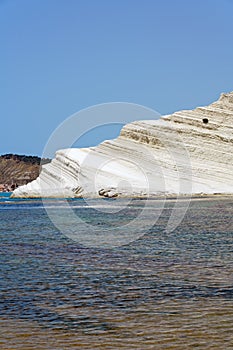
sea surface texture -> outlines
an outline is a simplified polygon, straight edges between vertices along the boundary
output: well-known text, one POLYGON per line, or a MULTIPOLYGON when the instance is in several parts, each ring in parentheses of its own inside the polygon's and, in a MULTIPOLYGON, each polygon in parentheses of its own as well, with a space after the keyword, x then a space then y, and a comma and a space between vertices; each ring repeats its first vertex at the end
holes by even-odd
MULTIPOLYGON (((60 232, 49 219, 41 200, 11 199, 1 193, 0 207, 0 349, 5 350, 19 349, 23 350, 92 349, 201 349, 206 350, 233 349, 233 199, 223 197, 199 199, 192 199, 183 221, 171 232, 166 232, 166 226, 174 205, 174 200, 167 200, 158 221, 137 239, 125 245, 119 247, 104 249, 81 245, 60 232)), ((98 209, 107 204, 120 207, 124 205, 121 199, 95 199, 91 208, 81 198, 68 201, 69 208, 90 225, 98 225, 103 228, 114 224, 116 229, 123 230, 125 222, 139 213, 145 205, 145 200, 132 200, 126 210, 107 214, 98 209)), ((46 206, 51 207, 62 217, 66 217, 65 200, 52 200, 47 200, 46 206)), ((160 200, 150 200, 144 220, 153 222, 153 216, 158 208, 160 200)), ((87 237, 92 233, 86 231, 87 237)))

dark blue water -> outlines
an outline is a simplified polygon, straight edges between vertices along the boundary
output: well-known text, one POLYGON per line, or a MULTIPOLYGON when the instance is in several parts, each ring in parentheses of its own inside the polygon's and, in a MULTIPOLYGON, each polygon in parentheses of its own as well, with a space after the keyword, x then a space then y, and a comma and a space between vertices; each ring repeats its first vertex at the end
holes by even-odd
MULTIPOLYGON (((147 221, 153 222, 153 216, 158 208, 159 200, 151 200, 147 212, 144 235, 122 246, 113 248, 89 247, 74 241, 59 231, 50 220, 41 200, 21 200, 11 199, 5 194, 0 194, 0 323, 1 331, 0 348, 5 349, 179 349, 233 349, 233 218, 233 198, 193 199, 183 221, 173 232, 167 233, 166 226, 174 206, 174 200, 167 201, 164 209, 155 224, 149 227, 147 221)), ((83 200, 70 200, 68 204, 72 211, 90 225, 106 228, 111 225, 121 230, 142 211, 146 201, 134 199, 127 208, 122 200, 118 199, 107 204, 123 209, 113 213, 106 213, 96 210, 94 205, 89 207, 83 200)), ((50 207, 65 221, 66 211, 63 200, 48 200, 45 206, 50 207)), ((106 200, 95 200, 96 207, 100 208, 106 204, 106 200)))

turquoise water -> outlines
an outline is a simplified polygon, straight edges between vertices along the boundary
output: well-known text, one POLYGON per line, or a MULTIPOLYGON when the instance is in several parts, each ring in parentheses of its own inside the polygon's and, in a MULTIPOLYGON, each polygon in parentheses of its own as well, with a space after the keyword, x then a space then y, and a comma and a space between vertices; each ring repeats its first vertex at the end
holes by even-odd
MULTIPOLYGON (((233 198, 193 199, 183 221, 173 232, 167 233, 165 229, 174 205, 174 200, 167 201, 158 221, 137 240, 123 246, 111 249, 89 248, 73 241, 59 231, 49 219, 41 200, 20 200, 10 199, 8 194, 0 194, 0 336, 0 349, 175 349, 233 349, 233 223, 232 219, 233 207, 233 198)), ((145 205, 145 200, 135 200, 125 209, 125 202, 117 199, 111 202, 97 200, 93 202, 98 207, 108 204, 124 209, 114 214, 96 211, 94 206, 89 208, 83 200, 69 200, 69 206, 74 213, 90 224, 103 226, 114 225, 121 229, 122 222, 127 222, 136 217, 145 205)), ((52 207, 61 217, 65 217, 64 200, 47 200, 46 205, 52 207)), ((150 200, 146 221, 153 221, 153 209, 158 210, 159 200, 150 200)))

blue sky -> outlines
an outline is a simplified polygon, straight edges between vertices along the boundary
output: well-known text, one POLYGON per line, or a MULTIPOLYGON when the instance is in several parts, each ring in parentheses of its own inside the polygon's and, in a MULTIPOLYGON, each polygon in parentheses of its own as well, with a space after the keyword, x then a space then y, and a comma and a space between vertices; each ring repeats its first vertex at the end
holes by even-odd
MULTIPOLYGON (((220 92, 233 91, 233 47, 232 43, 233 25, 233 0, 73 0, 0 0, 0 45, 1 49, 0 68, 0 109, 1 123, 0 154, 12 153, 41 155, 45 144, 53 130, 64 120, 72 114, 84 108, 100 103, 118 101, 136 103, 149 107, 163 114, 207 104, 218 98, 220 92)), ((89 140, 93 145, 100 140, 93 132, 89 140)), ((111 131, 103 128, 102 137, 109 136, 111 131)))

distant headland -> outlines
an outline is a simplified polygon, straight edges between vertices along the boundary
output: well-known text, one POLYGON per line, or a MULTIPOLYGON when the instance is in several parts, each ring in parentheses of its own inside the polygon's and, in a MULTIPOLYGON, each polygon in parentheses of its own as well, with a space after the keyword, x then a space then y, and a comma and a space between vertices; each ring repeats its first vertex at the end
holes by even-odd
POLYGON ((42 159, 37 156, 32 156, 12 154, 5 154, 0 156, 0 192, 11 192, 19 186, 24 185, 32 181, 38 177, 40 170, 41 164, 45 164, 50 162, 50 159, 42 159))

